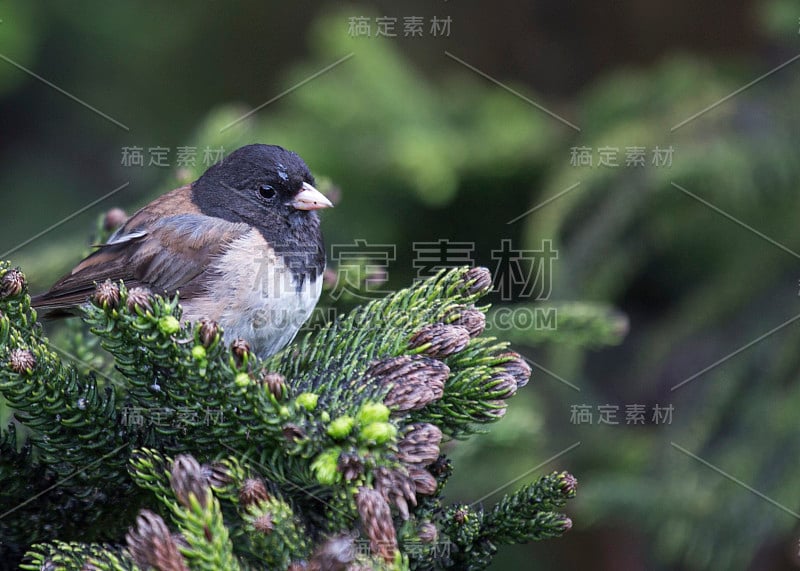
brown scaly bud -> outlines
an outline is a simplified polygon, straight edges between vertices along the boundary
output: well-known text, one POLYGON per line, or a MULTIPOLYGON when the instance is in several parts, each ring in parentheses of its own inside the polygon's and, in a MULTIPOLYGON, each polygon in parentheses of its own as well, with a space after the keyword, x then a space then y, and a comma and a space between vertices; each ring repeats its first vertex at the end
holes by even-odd
POLYGON ((346 481, 351 481, 361 476, 364 472, 364 462, 357 453, 351 452, 345 452, 340 455, 338 460, 337 469, 343 476, 346 481))
POLYGON ((111 208, 105 215, 103 223, 103 227, 106 232, 110 232, 115 230, 124 224, 128 217, 125 211, 120 208, 111 208))
POLYGON ((510 359, 498 367, 501 368, 507 373, 514 377, 516 381, 518 389, 524 387, 528 382, 531 376, 532 369, 522 356, 515 352, 508 352, 500 356, 510 359))
POLYGON ((414 465, 408 467, 409 474, 414 484, 417 494, 422 495, 432 495, 436 492, 438 485, 436 480, 429 471, 421 467, 414 465))
POLYGON ((205 503, 207 499, 208 484, 200 465, 191 455, 179 455, 174 461, 171 468, 170 480, 170 484, 179 502, 185 507, 190 507, 190 497, 193 493, 201 505, 205 507, 205 503))
POLYGON ((31 374, 36 366, 36 359, 31 351, 24 349, 15 349, 10 352, 9 359, 9 365, 12 371, 18 374, 31 374))
POLYGON ((436 426, 429 423, 417 423, 409 426, 403 438, 398 442, 399 459, 406 464, 416 464, 422 466, 426 466, 431 464, 436 461, 440 453, 440 445, 442 438, 442 431, 436 426))
POLYGON ((560 489, 566 496, 570 497, 574 497, 576 493, 577 487, 577 480, 572 474, 564 471, 561 475, 560 489))
POLYGON ((573 523, 571 519, 571 518, 565 516, 562 522, 562 528, 564 532, 569 531, 573 527, 573 523))
POLYGON ((142 510, 136 520, 135 526, 129 530, 126 536, 127 546, 132 558, 140 569, 157 569, 161 571, 189 571, 187 566, 163 519, 156 514, 148 510, 142 510))
POLYGON ((127 308, 132 313, 136 313, 137 309, 139 309, 143 312, 148 312, 152 310, 152 303, 151 292, 148 288, 142 287, 135 287, 128 290, 127 303, 127 308))
POLYGON ((486 324, 486 317, 483 312, 473 307, 469 307, 459 306, 448 312, 443 321, 448 324, 464 327, 469 333, 470 337, 474 338, 479 336, 484 332, 486 324))
POLYGON ((484 295, 490 291, 492 286, 492 276, 490 271, 484 267, 473 267, 464 274, 463 280, 466 292, 469 295, 484 295))
POLYGON ((231 344, 231 350, 237 362, 237 363, 241 364, 245 357, 250 354, 251 349, 249 343, 243 339, 235 339, 231 344))
POLYGON ((301 440, 305 438, 306 434, 304 430, 298 426, 291 423, 289 423, 284 426, 282 431, 284 436, 288 441, 293 442, 301 440))
POLYGON ((425 522, 420 525, 418 532, 418 537, 421 542, 425 544, 432 544, 436 542, 438 538, 438 530, 435 524, 429 522, 425 522))
POLYGON ((356 503, 362 524, 369 539, 372 553, 381 557, 388 563, 393 562, 397 548, 396 531, 393 524, 390 507, 380 492, 367 487, 360 487, 356 496, 356 503))
POLYGON ((351 569, 350 564, 354 561, 357 554, 353 538, 347 535, 343 535, 329 539, 320 545, 311 558, 309 562, 309 568, 317 571, 343 571, 351 569))
POLYGON ((431 324, 425 326, 411 337, 408 344, 410 350, 420 349, 428 356, 434 358, 444 358, 459 352, 465 348, 470 340, 469 332, 464 327, 441 324, 431 324))
POLYGON ((104 282, 97 284, 93 298, 94 303, 99 307, 105 309, 115 309, 119 306, 120 298, 120 293, 118 285, 109 280, 104 281, 104 282))
POLYGON ((198 335, 200 343, 206 348, 210 347, 217 337, 219 333, 219 325, 214 321, 206 319, 202 319, 199 324, 199 328, 198 335))
POLYGON ((21 294, 25 288, 26 280, 24 275, 18 267, 7 271, 0 281, 0 299, 12 298, 21 294))
POLYGON ((278 373, 269 372, 265 372, 261 378, 262 385, 275 397, 275 399, 280 401, 284 397, 286 390, 286 381, 284 376, 278 373))
POLYGON ((223 488, 234 482, 229 469, 225 464, 218 462, 210 464, 204 464, 202 467, 203 473, 209 485, 214 488, 223 488))
POLYGON ((270 496, 263 481, 261 479, 253 478, 249 478, 244 481, 240 490, 239 491, 239 498, 241 505, 245 508, 259 503, 268 501, 270 496))
POLYGON ((389 505, 395 505, 405 521, 409 518, 409 504, 416 506, 417 503, 414 483, 408 474, 401 470, 390 469, 383 467, 379 467, 373 472, 375 484, 374 485, 376 491, 380 492, 389 505))
POLYGON ((511 375, 505 372, 498 373, 495 373, 485 384, 485 390, 497 399, 507 399, 512 397, 516 394, 518 386, 515 378, 511 375))
POLYGON ((271 533, 275 528, 273 520, 270 514, 266 513, 259 516, 253 520, 253 528, 258 532, 262 534, 267 535, 271 533))
POLYGON ((444 385, 450 373, 449 367, 440 361, 422 356, 400 356, 379 361, 370 366, 366 373, 367 378, 373 379, 389 390, 384 399, 384 404, 395 411, 404 412, 423 408, 430 403, 442 398, 444 391, 444 385))

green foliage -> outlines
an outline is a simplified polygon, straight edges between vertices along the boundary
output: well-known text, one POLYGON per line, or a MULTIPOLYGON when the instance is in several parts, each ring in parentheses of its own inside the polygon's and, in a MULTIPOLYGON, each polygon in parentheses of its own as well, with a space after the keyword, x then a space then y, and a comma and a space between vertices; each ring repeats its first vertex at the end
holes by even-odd
MULTIPOLYGON (((559 252, 553 284, 556 299, 599 299, 631 312, 632 344, 614 354, 624 366, 613 365, 614 358, 590 368, 580 348, 545 347, 538 357, 545 366, 570 380, 582 379, 580 395, 563 394, 555 408, 567 416, 573 403, 615 404, 644 403, 675 406, 675 421, 672 426, 614 427, 613 433, 594 426, 567 426, 558 432, 566 439, 582 440, 582 457, 572 459, 591 474, 592 488, 581 492, 580 515, 600 521, 615 517, 623 506, 632 527, 642 528, 650 540, 652 560, 689 569, 731 568, 751 562, 765 545, 791 542, 795 519, 671 446, 672 441, 793 510, 800 500, 795 478, 800 463, 785 451, 799 444, 793 416, 799 402, 796 347, 800 338, 793 324, 726 360, 680 388, 670 389, 797 314, 796 255, 800 248, 796 231, 800 170, 792 155, 798 116, 789 110, 800 85, 791 74, 778 74, 675 130, 669 129, 760 75, 755 68, 738 65, 717 66, 685 58, 673 58, 650 70, 629 70, 604 79, 582 97, 578 122, 584 131, 569 145, 620 147, 620 159, 626 146, 674 147, 672 167, 576 167, 569 165, 569 147, 551 174, 545 192, 552 194, 580 178, 582 186, 526 219, 526 233, 530 246, 551 238, 559 252), (672 182, 741 222, 736 222, 678 188, 672 182), (763 239, 745 225, 767 235, 781 246, 763 239)), ((538 345, 541 340, 528 332, 510 332, 507 339, 538 345)), ((786 11, 788 4, 774 1, 773 8, 786 11)))
POLYGON ((224 333, 214 322, 183 323, 179 302, 107 282, 99 285, 82 318, 113 360, 116 378, 101 381, 64 362, 50 347, 31 307, 23 274, 5 264, 0 267, 0 390, 16 413, 0 444, 3 525, 3 556, 8 561, 27 550, 24 569, 60 564, 63 568, 122 569, 242 569, 254 567, 285 569, 302 560, 323 568, 334 563, 380 569, 484 569, 499 545, 557 536, 568 529, 568 518, 556 512, 575 491, 564 486, 565 474, 549 476, 505 499, 488 514, 469 508, 469 518, 441 504, 441 494, 451 470, 439 447, 443 437, 465 437, 503 416, 506 400, 527 382, 530 368, 502 342, 480 336, 482 328, 454 325, 453 308, 462 314, 490 289, 491 277, 486 269, 456 269, 355 310, 261 363, 242 340, 224 340, 224 333), (159 413, 160 422, 141 422, 141 413, 159 413), (29 432, 18 442, 17 425, 29 432), (199 421, 215 410, 211 422, 199 421))

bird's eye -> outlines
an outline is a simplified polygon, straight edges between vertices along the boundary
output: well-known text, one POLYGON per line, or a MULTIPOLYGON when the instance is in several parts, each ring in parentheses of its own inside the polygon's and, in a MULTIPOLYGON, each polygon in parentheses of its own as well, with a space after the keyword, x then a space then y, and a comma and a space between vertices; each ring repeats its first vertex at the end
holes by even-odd
POLYGON ((264 184, 260 186, 258 191, 261 196, 266 199, 272 199, 276 194, 275 190, 272 186, 264 184))

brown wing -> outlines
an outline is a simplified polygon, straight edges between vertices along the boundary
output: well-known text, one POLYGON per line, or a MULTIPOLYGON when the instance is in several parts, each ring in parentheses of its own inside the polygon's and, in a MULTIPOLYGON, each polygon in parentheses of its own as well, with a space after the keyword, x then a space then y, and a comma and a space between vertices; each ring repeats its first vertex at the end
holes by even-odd
POLYGON ((237 224, 195 213, 154 218, 158 215, 150 209, 159 202, 155 202, 135 215, 96 252, 85 259, 68 275, 59 280, 48 292, 33 298, 32 303, 44 317, 59 317, 71 313, 93 293, 95 284, 109 279, 113 281, 123 280, 128 287, 146 286, 158 293, 173 293, 179 289, 182 297, 197 292, 202 286, 212 261, 224 251, 227 244, 251 230, 247 224, 237 224))

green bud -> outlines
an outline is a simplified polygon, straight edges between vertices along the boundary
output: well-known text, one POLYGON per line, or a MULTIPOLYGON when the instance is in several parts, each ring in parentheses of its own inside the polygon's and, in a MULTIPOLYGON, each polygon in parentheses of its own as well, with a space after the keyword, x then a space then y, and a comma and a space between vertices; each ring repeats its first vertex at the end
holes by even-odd
POLYGON ((337 471, 338 460, 340 453, 340 449, 337 448, 325 451, 318 456, 314 461, 311 466, 319 483, 325 485, 332 485, 336 483, 341 479, 341 474, 337 471))
POLYGON ((297 404, 303 407, 308 411, 312 411, 316 408, 318 401, 319 397, 316 393, 304 392, 297 396, 296 400, 297 404))
POLYGON ((198 345, 193 347, 192 352, 192 357, 196 360, 200 361, 206 359, 207 355, 206 349, 202 345, 198 345))
POLYGON ((322 411, 320 414, 320 420, 325 423, 329 422, 330 420, 330 414, 326 411, 322 411))
POLYGON ((240 387, 246 387, 250 385, 251 381, 250 376, 246 373, 238 373, 235 378, 235 384, 240 387))
POLYGON ((385 422, 389 420, 390 411, 388 407, 381 403, 365 403, 362 407, 358 414, 358 422, 362 425, 366 425, 377 422, 385 422))
POLYGON ((355 423, 353 418, 349 416, 343 416, 336 419, 328 426, 327 431, 328 435, 335 439, 342 439, 348 436, 352 430, 355 423))
POLYGON ((180 330, 180 323, 178 319, 170 315, 161 318, 158 323, 158 327, 160 331, 166 335, 172 335, 176 333, 180 330))
POLYGON ((290 412, 289 408, 285 406, 281 406, 278 412, 280 416, 284 418, 288 418, 290 416, 290 412))
POLYGON ((373 442, 377 444, 384 444, 396 436, 397 430, 395 426, 387 422, 374 422, 362 428, 360 435, 360 440, 367 442, 373 442))

